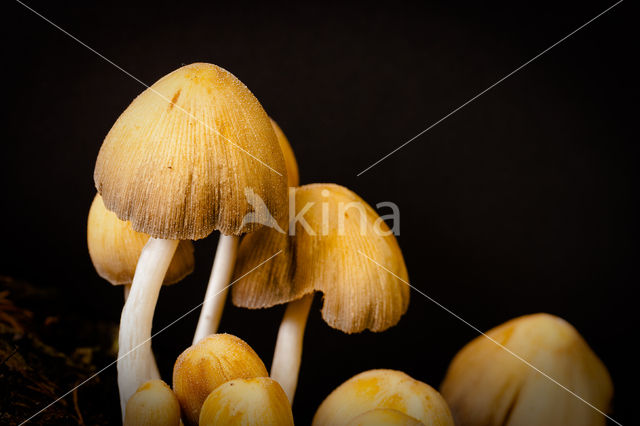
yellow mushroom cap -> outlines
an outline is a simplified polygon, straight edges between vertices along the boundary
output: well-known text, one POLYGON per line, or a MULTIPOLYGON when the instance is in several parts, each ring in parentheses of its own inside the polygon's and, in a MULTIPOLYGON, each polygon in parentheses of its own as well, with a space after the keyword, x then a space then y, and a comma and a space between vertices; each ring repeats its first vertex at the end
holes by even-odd
POLYGON ((423 423, 399 411, 391 409, 375 409, 366 412, 356 417, 349 422, 347 426, 425 426, 423 423))
POLYGON ((212 64, 196 63, 175 70, 141 93, 119 117, 104 140, 97 159, 94 174, 95 184, 108 209, 115 212, 120 219, 130 221, 134 229, 157 238, 188 240, 204 238, 216 229, 227 235, 238 235, 259 228, 257 223, 243 223, 244 216, 253 210, 245 192, 258 195, 276 219, 287 211, 286 171, 283 156, 269 118, 249 89, 228 71, 212 64))
POLYGON ((426 425, 450 426, 454 425, 452 416, 446 402, 438 392, 428 385, 412 378, 403 372, 392 370, 379 369, 366 371, 355 376, 345 382, 337 388, 322 402, 313 419, 313 426, 333 426, 346 425, 358 416, 368 411, 376 409, 390 409, 398 411, 419 421, 426 425))
POLYGON ((178 426, 180 423, 180 406, 175 395, 168 385, 161 380, 151 380, 140 386, 127 402, 124 421, 124 426, 178 426))
MULTIPOLYGON (((595 410, 548 379, 484 336, 479 336, 460 350, 449 366, 441 391, 451 408, 458 425, 593 425, 605 425, 605 418, 595 410)), ((613 393, 613 386, 607 370, 573 326, 562 319, 548 314, 533 314, 513 319, 487 332, 487 335, 552 378, 604 412, 608 409, 613 393)))
POLYGON ((281 149, 283 153, 287 174, 288 187, 297 187, 299 184, 299 176, 298 165, 292 148, 286 136, 277 123, 271 118, 271 122, 279 143, 281 149))
POLYGON ((297 221, 293 236, 266 227, 246 236, 240 244, 235 274, 239 279, 232 288, 233 304, 248 308, 264 308, 296 300, 315 291, 324 293, 322 316, 329 325, 347 333, 359 332, 363 330, 382 331, 396 324, 408 308, 409 296, 408 276, 402 253, 394 236, 385 223, 367 203, 350 190, 335 184, 313 184, 295 188, 296 215, 304 211, 305 224, 297 221), (269 262, 256 269, 259 264, 272 257, 269 262), (315 236, 305 229, 306 222, 315 236), (279 250, 283 251, 273 258, 279 250))
MULTIPOLYGON (((114 285, 131 284, 140 254, 149 239, 149 235, 137 232, 132 229, 130 222, 121 221, 114 213, 106 209, 100 195, 96 194, 89 211, 87 230, 87 240, 90 257, 96 270, 100 276, 114 285)), ((176 283, 191 273, 194 268, 193 244, 189 241, 181 241, 178 246, 164 279, 164 285, 176 283)))
POLYGON ((294 424, 291 407, 284 391, 277 382, 269 378, 263 377, 250 379, 237 379, 226 382, 211 392, 203 404, 199 419, 199 426, 206 426, 221 425, 246 426, 260 425, 269 426, 286 426, 294 424))
POLYGON ((191 424, 197 424, 203 402, 212 391, 222 384, 232 379, 241 378, 268 377, 268 373, 262 361, 250 346, 238 337, 228 334, 213 334, 187 349, 177 358, 173 372, 173 388, 178 398, 187 422, 191 424))

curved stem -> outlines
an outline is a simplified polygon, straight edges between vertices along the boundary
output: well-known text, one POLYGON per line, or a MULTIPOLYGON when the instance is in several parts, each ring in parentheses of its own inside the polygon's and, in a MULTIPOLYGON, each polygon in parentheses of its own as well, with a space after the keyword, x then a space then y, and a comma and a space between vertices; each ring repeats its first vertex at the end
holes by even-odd
POLYGON ((313 298, 313 294, 309 294, 300 299, 289 303, 287 307, 279 329, 270 376, 280 384, 287 395, 292 405, 297 383, 301 361, 304 333, 308 316, 313 298))
POLYGON ((199 319, 194 336, 193 343, 194 344, 211 334, 216 333, 218 328, 225 303, 229 284, 235 264, 239 237, 220 234, 218 244, 210 278, 201 310, 199 319))
POLYGON ((117 364, 118 374, 118 382, 122 414, 124 416, 126 403, 140 385, 149 380, 160 378, 151 348, 151 333, 153 316, 160 289, 172 258, 178 245, 178 241, 149 238, 140 255, 129 295, 122 311, 119 335, 119 348, 117 364))

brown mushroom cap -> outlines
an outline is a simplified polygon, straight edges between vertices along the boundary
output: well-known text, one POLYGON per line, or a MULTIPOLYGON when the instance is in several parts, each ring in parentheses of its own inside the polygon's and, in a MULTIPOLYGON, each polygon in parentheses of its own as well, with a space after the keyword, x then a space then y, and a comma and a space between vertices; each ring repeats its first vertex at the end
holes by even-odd
POLYGON ((187 422, 194 425, 198 423, 201 407, 208 395, 220 385, 232 379, 241 378, 268 377, 268 373, 262 361, 249 345, 237 337, 229 334, 214 334, 200 341, 183 352, 176 360, 173 373, 173 387, 181 406, 187 422))
POLYGON ((288 187, 297 187, 299 184, 299 174, 298 165, 292 148, 287 138, 282 130, 277 123, 271 118, 271 122, 277 137, 281 149, 283 153, 287 174, 288 187))
POLYGON ((209 394, 204 403, 201 410, 198 425, 203 426, 226 425, 250 426, 254 425, 273 426, 294 426, 291 406, 284 391, 277 382, 267 377, 249 379, 235 379, 222 384, 209 394))
POLYGON ((126 409, 124 421, 124 426, 180 426, 180 406, 175 395, 168 385, 161 380, 152 380, 141 385, 133 395, 129 399, 126 405, 126 409))
POLYGON ((396 410, 419 421, 426 425, 450 426, 454 425, 450 410, 442 396, 430 386, 414 379, 400 371, 380 369, 366 371, 355 376, 340 385, 322 402, 313 419, 312 426, 336 426, 345 425, 362 414, 375 409, 389 409, 396 410))
POLYGON ((349 189, 333 184, 313 184, 295 188, 296 215, 309 204, 304 217, 316 235, 308 233, 299 221, 295 227, 295 235, 291 236, 266 227, 246 236, 241 243, 235 273, 236 277, 246 276, 235 283, 232 289, 233 304, 248 308, 264 308, 296 300, 315 291, 324 293, 322 316, 329 325, 350 334, 364 330, 382 331, 396 324, 407 309, 409 301, 408 277, 402 254, 395 238, 384 222, 370 206, 349 189), (283 252, 248 275, 258 265, 279 251, 283 252))
MULTIPOLYGON (((87 230, 87 240, 90 257, 96 270, 100 276, 114 285, 131 284, 139 257, 142 250, 149 239, 149 235, 134 231, 131 226, 130 222, 122 221, 112 212, 106 209, 100 195, 96 194, 89 211, 87 230)), ((194 270, 194 249, 191 241, 181 241, 178 246, 164 279, 164 284, 167 285, 179 282, 194 270)))
MULTIPOLYGON (((485 425, 522 424, 605 425, 605 417, 498 345, 484 336, 479 336, 461 349, 450 364, 441 388, 441 392, 449 404, 458 425, 485 425)), ((572 325, 558 317, 547 314, 533 314, 513 319, 488 331, 487 335, 602 411, 607 412, 613 393, 613 386, 607 369, 572 325)))
POLYGON ((196 63, 178 69, 162 78, 136 98, 117 120, 104 140, 98 156, 94 173, 95 184, 108 209, 115 212, 120 219, 131 221, 133 229, 156 238, 190 240, 204 238, 216 229, 227 235, 238 235, 259 228, 256 223, 243 224, 243 217, 253 210, 244 193, 249 190, 261 197, 273 216, 277 218, 284 214, 286 207, 286 173, 283 156, 269 118, 249 89, 228 71, 212 64, 196 63))

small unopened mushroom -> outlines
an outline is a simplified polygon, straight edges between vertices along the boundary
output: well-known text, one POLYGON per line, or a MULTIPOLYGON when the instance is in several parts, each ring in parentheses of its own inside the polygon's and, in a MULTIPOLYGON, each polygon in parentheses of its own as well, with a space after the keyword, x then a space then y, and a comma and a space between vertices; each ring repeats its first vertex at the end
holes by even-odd
MULTIPOLYGON (((90 257, 98 274, 113 285, 124 285, 126 289, 132 282, 140 253, 149 239, 149 235, 132 230, 130 221, 122 221, 112 212, 106 209, 100 195, 96 194, 89 210, 87 228, 87 240, 90 257)), ((181 241, 172 259, 163 281, 164 286, 177 283, 192 272, 194 268, 193 243, 186 241, 181 241)))
POLYGON ((180 426, 180 406, 175 395, 168 385, 161 380, 151 380, 140 386, 127 402, 124 421, 124 426, 180 426))
MULTIPOLYGON (((228 237, 221 234, 218 244, 207 289, 193 340, 193 345, 204 337, 217 332, 226 300, 228 291, 227 287, 234 269, 238 243, 238 237, 228 237)), ((278 144, 284 157, 288 187, 296 187, 299 182, 298 166, 292 149, 285 135, 276 122, 270 118, 272 127, 277 138, 278 144)), ((258 210, 251 214, 259 215, 258 210)), ((254 217, 255 221, 259 217, 254 217)))
POLYGON ((534 314, 513 319, 487 332, 488 338, 480 335, 460 350, 451 363, 441 387, 441 391, 451 408, 457 424, 462 426, 541 425, 595 426, 606 424, 604 416, 584 402, 591 404, 603 412, 608 411, 613 392, 613 386, 608 371, 573 326, 561 318, 547 314, 534 314), (580 397, 582 401, 518 358, 514 354, 523 359, 580 397))
POLYGON ((381 409, 395 410, 414 419, 418 424, 444 426, 453 426, 454 424, 450 410, 442 396, 435 389, 424 383, 416 380, 401 371, 380 369, 367 371, 356 375, 339 386, 322 402, 313 419, 312 426, 332 426, 349 425, 360 416, 372 410, 381 409))
POLYGON ((292 402, 294 397, 301 360, 304 331, 314 292, 323 292, 324 298, 322 317, 329 325, 346 333, 356 333, 368 329, 378 333, 396 324, 407 309, 409 301, 408 277, 402 254, 395 238, 384 222, 368 204, 347 188, 332 184, 313 184, 295 188, 295 207, 296 221, 291 223, 288 235, 271 228, 264 228, 246 236, 240 246, 236 277, 243 277, 234 284, 232 299, 235 305, 248 308, 265 308, 289 302, 279 330, 270 376, 280 383, 292 402), (283 253, 259 268, 253 270, 263 260, 279 250, 283 253))
MULTIPOLYGON (((234 251, 238 235, 260 228, 260 221, 245 224, 243 217, 254 210, 246 196, 247 190, 260 197, 274 217, 285 212, 287 195, 284 159, 269 118, 247 87, 228 71, 211 64, 197 63, 179 68, 162 78, 144 91, 131 103, 114 124, 101 146, 94 172, 95 183, 107 209, 114 212, 121 220, 130 221, 133 229, 151 235, 140 255, 130 293, 122 313, 119 337, 118 380, 122 407, 140 384, 152 378, 150 342, 153 313, 163 279, 180 240, 202 239, 217 229, 223 234, 221 241, 231 240, 230 250, 234 251)), ((232 262, 234 256, 222 256, 232 262)))
POLYGON ((423 423, 399 411, 391 409, 375 409, 366 412, 356 417, 349 422, 346 426, 425 426, 423 423))
POLYGON ((249 345, 239 338, 229 334, 217 334, 206 337, 186 350, 177 358, 173 372, 173 387, 182 408, 187 423, 197 425, 202 404, 210 393, 223 383, 236 378, 252 378, 269 376, 262 361, 249 345))
POLYGON ((229 381, 221 385, 211 392, 204 402, 199 418, 199 426, 231 425, 238 426, 252 426, 256 425, 273 426, 293 426, 293 416, 290 404, 285 393, 277 382, 267 377, 249 379, 237 379, 229 381))

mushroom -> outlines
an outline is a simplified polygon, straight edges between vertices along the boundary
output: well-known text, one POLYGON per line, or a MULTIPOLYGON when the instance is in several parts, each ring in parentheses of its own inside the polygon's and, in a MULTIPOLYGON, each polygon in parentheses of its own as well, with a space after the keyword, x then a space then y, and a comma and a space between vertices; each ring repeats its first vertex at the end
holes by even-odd
POLYGON ((613 392, 613 385, 607 369, 590 348, 574 327, 559 317, 542 313, 519 317, 494 328, 470 342, 459 351, 451 363, 441 387, 442 394, 449 404, 458 425, 464 426, 485 425, 489 426, 508 425, 581 425, 588 426, 605 425, 607 419, 600 413, 608 410, 613 392), (600 412, 586 404, 596 406, 600 412), (540 372, 553 378, 554 382, 540 372), (573 395, 560 386, 565 386, 573 395))
POLYGON ((348 423, 347 426, 425 426, 423 423, 399 411, 391 409, 374 409, 357 416, 348 423))
MULTIPOLYGON (((90 257, 98 275, 108 281, 113 285, 123 285, 125 289, 125 299, 133 279, 137 262, 142 250, 149 239, 149 235, 134 231, 129 221, 122 221, 112 212, 106 209, 100 195, 96 194, 89 210, 87 226, 87 241, 90 257)), ((179 282, 192 272, 194 268, 193 244, 189 241, 181 241, 171 262, 164 278, 163 285, 169 285, 179 282)))
POLYGON ((246 87, 229 72, 212 64, 198 63, 185 66, 165 76, 138 96, 117 120, 104 140, 97 159, 94 175, 96 186, 107 208, 124 221, 130 221, 133 229, 151 235, 139 258, 130 294, 122 313, 119 340, 118 379, 122 409, 139 385, 150 379, 150 343, 153 312, 164 276, 180 240, 193 240, 204 238, 217 228, 223 235, 222 241, 237 241, 237 235, 257 229, 258 223, 243 224, 242 218, 253 209, 244 194, 247 189, 262 199, 271 212, 276 215, 286 206, 286 180, 283 156, 268 117, 256 99, 246 87))
MULTIPOLYGON (((228 285, 234 268, 239 238, 223 236, 221 233, 207 289, 192 344, 196 343, 203 338, 218 331, 218 327, 220 322, 228 291, 228 285)), ((296 187, 299 182, 298 166, 292 149, 284 133, 274 120, 270 119, 271 123, 284 158, 288 187, 296 187)))
POLYGON ((251 379, 237 379, 229 381, 221 385, 211 392, 204 402, 199 418, 199 426, 227 425, 248 426, 258 425, 269 426, 294 426, 292 410, 286 395, 278 383, 268 377, 260 377, 251 379))
POLYGON ((214 334, 200 341, 186 350, 177 358, 173 372, 173 388, 182 408, 187 423, 197 425, 202 405, 209 394, 219 386, 227 381, 238 378, 252 378, 269 376, 262 361, 249 345, 239 338, 229 334, 214 334))
POLYGON ((127 402, 124 422, 124 426, 180 426, 180 406, 175 395, 168 385, 161 380, 151 380, 140 386, 127 402))
POLYGON ((453 426, 454 424, 450 410, 442 396, 430 386, 414 379, 400 371, 380 369, 366 371, 355 376, 345 382, 338 387, 322 402, 313 419, 312 426, 319 426, 329 425, 333 426, 348 425, 363 414, 375 409, 387 409, 399 411, 418 422, 426 425, 453 426))
POLYGON ((264 228, 246 236, 241 244, 235 275, 241 278, 234 285, 232 297, 234 305, 247 308, 266 308, 279 304, 288 303, 279 331, 270 376, 280 383, 292 402, 294 396, 300 364, 304 331, 314 292, 319 291, 324 293, 323 318, 329 325, 346 333, 356 333, 368 329, 378 333, 396 324, 407 309, 409 301, 408 277, 401 251, 394 236, 377 213, 352 191, 334 184, 313 184, 295 188, 295 216, 289 228, 289 236, 271 228, 264 228), (279 250, 284 253, 267 264, 247 275, 265 256, 279 250))

